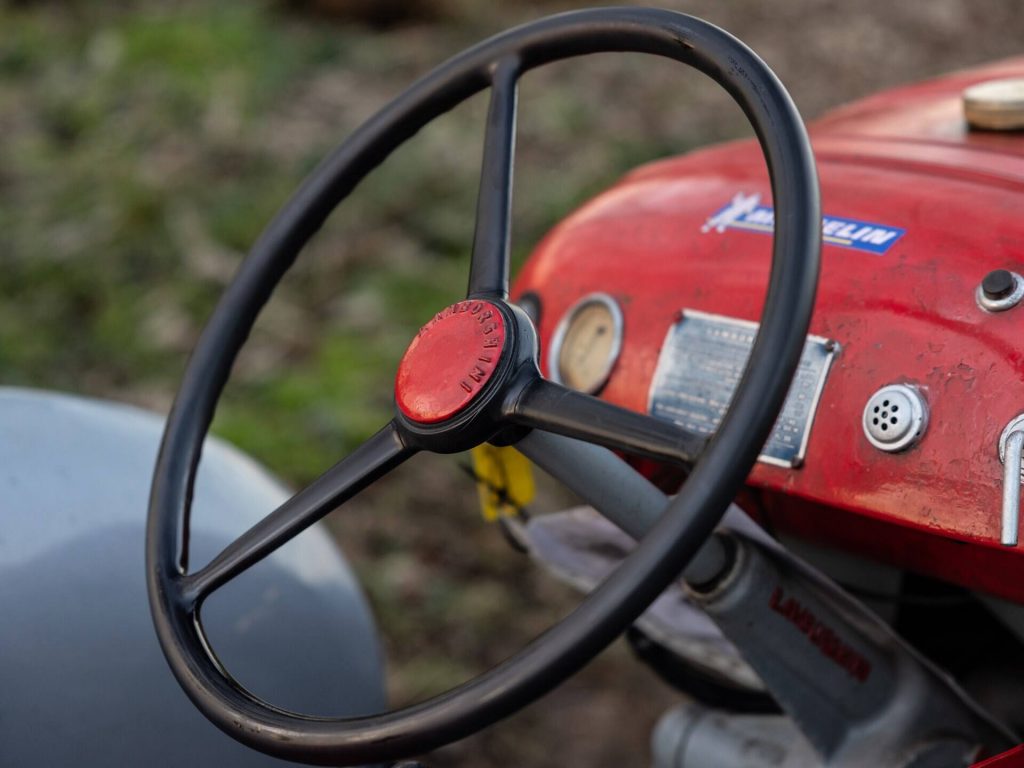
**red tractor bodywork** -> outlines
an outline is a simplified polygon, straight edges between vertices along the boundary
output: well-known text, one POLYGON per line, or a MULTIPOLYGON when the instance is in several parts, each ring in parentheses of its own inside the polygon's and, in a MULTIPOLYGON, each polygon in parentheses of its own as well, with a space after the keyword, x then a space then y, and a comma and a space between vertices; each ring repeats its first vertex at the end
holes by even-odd
MULTIPOLYGON (((833 112, 810 126, 821 180, 823 214, 903 230, 873 252, 836 243, 845 236, 885 239, 887 235, 833 225, 824 247, 819 296, 810 332, 836 341, 840 348, 826 380, 802 465, 791 469, 759 462, 749 479, 754 508, 774 529, 1013 600, 1024 601, 1024 551, 999 546, 1002 470, 996 446, 1005 424, 1024 410, 1023 309, 990 314, 976 303, 976 288, 990 270, 1024 270, 1024 135, 970 130, 962 117, 961 93, 970 83, 1024 74, 1024 57, 875 96, 833 112), (930 410, 929 426, 919 444, 901 453, 882 453, 869 443, 862 431, 862 412, 871 393, 889 383, 911 383, 921 389, 930 410)), ((602 398, 647 413, 649 392, 666 333, 683 308, 756 321, 764 300, 771 248, 770 231, 708 228, 709 219, 739 193, 771 204, 767 175, 757 142, 748 139, 645 166, 565 220, 540 245, 518 279, 515 295, 533 291, 541 298, 540 337, 545 348, 562 316, 579 298, 596 291, 612 294, 622 306, 625 341, 602 398)))
POLYGON ((974 765, 973 768, 1020 768, 1024 767, 1024 744, 1013 749, 974 765))

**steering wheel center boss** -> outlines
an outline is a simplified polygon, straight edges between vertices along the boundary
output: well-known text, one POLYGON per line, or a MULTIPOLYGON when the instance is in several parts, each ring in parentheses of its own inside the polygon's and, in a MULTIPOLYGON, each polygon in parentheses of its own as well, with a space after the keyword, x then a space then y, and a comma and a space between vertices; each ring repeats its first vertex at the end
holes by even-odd
POLYGON ((446 420, 462 411, 486 388, 494 376, 505 348, 505 323, 500 309, 493 303, 481 300, 466 300, 453 304, 440 312, 420 330, 409 346, 398 367, 395 384, 395 399, 399 411, 410 420, 420 424, 435 424, 446 420))

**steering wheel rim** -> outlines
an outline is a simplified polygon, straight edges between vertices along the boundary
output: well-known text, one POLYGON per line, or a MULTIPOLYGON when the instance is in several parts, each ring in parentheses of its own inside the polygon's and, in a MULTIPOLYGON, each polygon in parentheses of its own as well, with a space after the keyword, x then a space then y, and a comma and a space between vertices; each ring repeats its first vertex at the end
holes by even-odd
POLYGON ((424 77, 370 119, 320 165, 265 230, 216 307, 190 359, 166 426, 154 475, 146 533, 147 586, 156 633, 174 675, 195 705, 222 730, 256 749, 282 758, 315 764, 350 765, 409 757, 460 739, 524 707, 579 669, 624 631, 682 570, 712 531, 749 472, 782 407, 803 346, 812 311, 820 261, 820 206, 816 171, 806 131, 791 99, 769 68, 743 44, 715 26, 680 13, 642 8, 603 8, 556 15, 504 32, 458 55, 424 77), (608 437, 558 420, 542 407, 553 386, 538 377, 535 332, 523 313, 507 303, 509 210, 516 81, 525 71, 558 60, 594 52, 648 52, 692 65, 722 85, 747 114, 767 160, 777 215, 772 265, 761 326, 733 402, 676 499, 621 567, 564 619, 494 669, 425 702, 384 714, 344 719, 299 715, 263 702, 234 681, 216 657, 203 632, 199 613, 204 597, 420 449, 453 452, 495 437, 505 425, 540 426, 665 458, 692 458, 700 446, 668 425, 589 399, 554 392, 571 406, 605 409, 619 434, 608 437), (294 496, 317 512, 297 521, 274 512, 200 571, 188 573, 188 520, 201 447, 236 356, 274 287, 327 216, 378 163, 431 120, 487 86, 492 88, 468 300, 496 309, 508 337, 500 360, 467 407, 437 426, 416 421, 399 412, 390 424, 325 476, 294 496))

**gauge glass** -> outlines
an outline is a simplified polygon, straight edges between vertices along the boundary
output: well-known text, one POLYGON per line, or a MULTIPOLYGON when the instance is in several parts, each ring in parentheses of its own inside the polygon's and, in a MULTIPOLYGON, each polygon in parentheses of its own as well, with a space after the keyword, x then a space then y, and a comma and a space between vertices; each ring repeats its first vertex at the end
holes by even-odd
POLYGON ((567 312, 559 326, 553 344, 549 368, 554 380, 576 390, 595 395, 606 382, 619 354, 622 338, 622 315, 617 303, 609 296, 602 294, 594 294, 583 299, 567 312))

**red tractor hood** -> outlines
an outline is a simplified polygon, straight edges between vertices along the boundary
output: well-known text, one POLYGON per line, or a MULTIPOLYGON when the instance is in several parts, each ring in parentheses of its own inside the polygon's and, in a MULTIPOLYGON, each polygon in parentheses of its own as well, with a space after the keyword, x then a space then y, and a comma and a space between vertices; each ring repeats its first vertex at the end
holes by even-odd
MULTIPOLYGON (((749 480, 759 512, 777 529, 1013 599, 1024 600, 1024 551, 999 546, 1002 472, 996 446, 1004 426, 1024 409, 1024 306, 994 314, 979 308, 975 291, 986 274, 995 269, 1024 270, 1024 134, 968 131, 961 108, 961 92, 971 83, 1024 74, 1024 57, 883 93, 832 112, 810 126, 821 180, 825 240, 820 288, 810 332, 839 344, 810 428, 802 463, 795 468, 758 463, 749 480), (874 391, 892 382, 912 384, 924 395, 931 416, 919 444, 901 453, 883 453, 869 443, 861 426, 865 405, 874 391)), ((651 410, 652 384, 667 333, 685 310, 756 321, 762 308, 770 256, 773 214, 765 164, 755 141, 743 140, 642 167, 565 220, 543 240, 521 274, 514 294, 537 293, 543 361, 557 324, 575 302, 594 291, 611 294, 622 308, 624 345, 601 397, 643 413, 651 410)))

